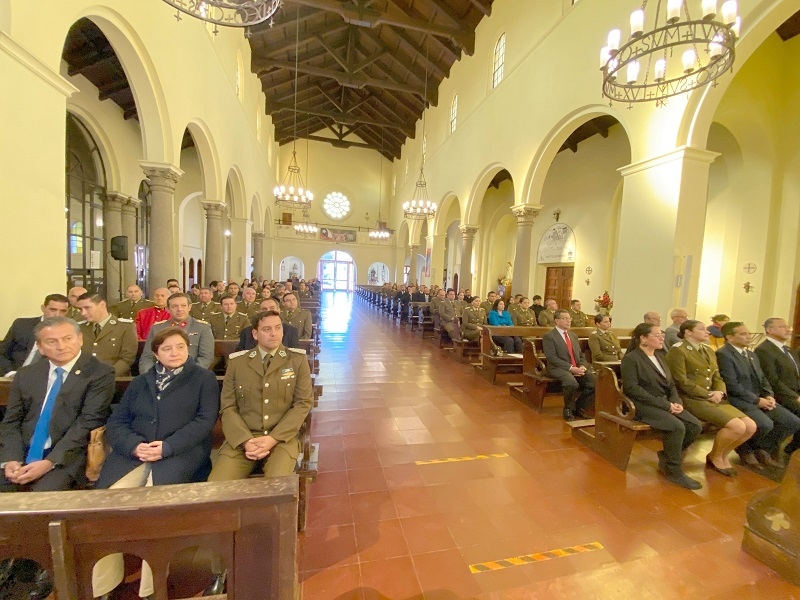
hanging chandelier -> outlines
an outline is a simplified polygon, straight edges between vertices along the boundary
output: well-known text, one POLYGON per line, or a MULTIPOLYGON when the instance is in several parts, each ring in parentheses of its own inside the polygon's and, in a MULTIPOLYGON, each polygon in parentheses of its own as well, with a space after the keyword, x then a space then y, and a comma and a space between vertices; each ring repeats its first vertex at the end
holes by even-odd
POLYGON ((381 220, 382 195, 383 187, 383 177, 382 173, 383 167, 383 129, 381 129, 381 149, 379 155, 379 205, 378 218, 376 224, 376 228, 369 231, 369 237, 374 240, 386 240, 391 236, 392 232, 387 226, 386 222, 381 220))
POLYGON ((296 156, 297 120, 298 74, 299 52, 299 4, 297 8, 296 29, 294 86, 294 101, 293 146, 292 157, 288 167, 287 173, 282 184, 275 187, 274 192, 276 206, 294 210, 299 209, 307 212, 313 200, 313 193, 305 187, 296 156))
POLYGON ((308 219, 309 216, 307 212, 304 212, 305 222, 299 223, 294 225, 294 228, 297 235, 305 237, 315 237, 319 231, 317 226, 309 222, 308 219))
POLYGON ((427 38, 426 39, 426 61, 425 76, 422 132, 423 148, 419 176, 415 186, 415 190, 411 200, 404 202, 402 206, 405 218, 412 220, 424 220, 435 217, 437 205, 429 200, 426 181, 424 175, 426 128, 427 96, 428 78, 428 52, 429 48, 427 38))
POLYGON ((277 11, 281 4, 281 0, 163 0, 168 4, 179 11, 176 16, 179 21, 181 12, 204 21, 227 27, 247 27, 259 24, 271 18, 277 11))
POLYGON ((721 12, 717 12, 718 0, 699 0, 702 18, 693 19, 690 14, 687 0, 657 0, 652 29, 645 30, 646 9, 649 1, 644 0, 640 8, 632 13, 630 19, 630 39, 621 45, 621 30, 615 29, 608 34, 607 45, 601 51, 601 70, 603 74, 603 95, 613 101, 632 103, 655 101, 657 106, 665 106, 668 98, 688 92, 708 84, 732 69, 735 56, 735 43, 739 35, 741 25, 736 0, 728 0, 722 3, 721 12))

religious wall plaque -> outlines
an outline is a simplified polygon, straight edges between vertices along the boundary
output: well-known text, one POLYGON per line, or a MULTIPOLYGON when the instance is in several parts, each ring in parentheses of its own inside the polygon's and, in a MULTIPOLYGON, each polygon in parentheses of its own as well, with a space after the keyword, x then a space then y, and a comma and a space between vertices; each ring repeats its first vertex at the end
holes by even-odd
POLYGON ((575 237, 571 228, 567 224, 556 223, 547 229, 544 233, 539 244, 538 253, 538 263, 575 263, 575 237))

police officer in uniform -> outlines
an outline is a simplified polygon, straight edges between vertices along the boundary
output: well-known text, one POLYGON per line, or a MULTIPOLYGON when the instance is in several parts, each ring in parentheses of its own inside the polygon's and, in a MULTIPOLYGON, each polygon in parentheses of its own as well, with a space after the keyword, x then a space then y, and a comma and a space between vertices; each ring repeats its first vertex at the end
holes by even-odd
POLYGON ((200 301, 192 304, 190 314, 193 318, 209 322, 211 315, 221 312, 221 305, 213 300, 213 294, 211 288, 204 287, 200 290, 199 295, 200 301))
POLYGON ((494 303, 497 298, 496 292, 490 291, 487 295, 487 300, 481 303, 480 302, 480 307, 484 310, 487 315, 492 310, 494 303))
POLYGON ((589 337, 588 343, 593 362, 611 362, 621 360, 623 355, 620 343, 615 334, 610 330, 611 324, 611 318, 607 315, 597 314, 594 318, 596 329, 589 337))
POLYGON ((84 293, 78 299, 78 304, 85 321, 79 324, 83 338, 82 352, 90 354, 99 360, 114 367, 116 377, 130 375, 130 368, 136 357, 138 350, 138 342, 135 325, 132 320, 119 317, 115 318, 108 312, 105 299, 98 294, 84 293))
POLYGON ((241 330, 249 325, 249 320, 246 314, 237 311, 238 306, 235 300, 232 296, 224 296, 221 300, 221 313, 212 314, 208 322, 212 329, 215 340, 238 340, 241 330))
POLYGON ((455 291, 451 288, 447 290, 445 299, 440 302, 438 306, 440 321, 441 325, 452 338, 454 334, 454 321, 456 317, 455 296, 455 291))
POLYGON ((153 302, 143 297, 143 293, 140 287, 136 284, 128 286, 126 293, 127 299, 122 301, 118 304, 111 308, 110 312, 115 316, 134 321, 137 314, 142 309, 148 308, 154 305, 153 302))
POLYGON ((443 289, 439 289, 436 293, 431 299, 429 308, 431 316, 439 314, 440 307, 441 303, 445 300, 446 296, 446 291, 443 289))
POLYGON ((303 299, 309 299, 313 297, 312 292, 308 288, 307 284, 304 282, 300 282, 299 287, 298 293, 298 297, 302 300, 303 299))
POLYGON ((538 319, 539 326, 556 327, 555 318, 555 312, 559 307, 554 299, 547 299, 545 302, 545 309, 539 312, 538 319))
POLYGON ((180 327, 187 333, 190 342, 189 355, 203 368, 210 368, 214 355, 214 337, 210 326, 206 322, 192 318, 189 314, 190 307, 188 294, 176 293, 167 298, 167 309, 171 317, 170 319, 156 323, 151 327, 140 359, 139 366, 140 373, 145 373, 155 364, 156 360, 151 348, 153 337, 159 331, 167 327, 180 327))
POLYGON ((312 335, 312 320, 311 313, 307 310, 298 307, 298 301, 294 292, 286 292, 283 297, 283 301, 284 309, 281 313, 282 318, 287 322, 297 328, 300 335, 300 339, 310 339, 312 335))
POLYGON ((730 404, 726 398, 726 387, 718 368, 715 352, 706 344, 709 334, 704 324, 695 320, 688 320, 681 324, 678 335, 681 341, 671 346, 666 355, 666 360, 685 408, 697 418, 720 427, 710 453, 706 457, 706 467, 728 477, 735 476, 737 472, 729 460, 729 454, 756 433, 757 429, 756 423, 744 413, 730 404))
POLYGON ((529 305, 529 300, 523 296, 517 304, 518 309, 511 315, 515 325, 520 326, 528 326, 530 327, 537 326, 537 318, 535 312, 529 305))
POLYGON ((265 478, 293 474, 302 443, 299 431, 312 406, 313 396, 311 377, 305 351, 298 349, 288 349, 281 344, 282 330, 280 313, 273 311, 263 311, 256 316, 258 327, 252 332, 258 344, 254 350, 235 353, 230 356, 222 390, 220 415, 225 439, 208 480, 214 481, 245 479, 258 465, 262 465, 265 478))
POLYGON ((248 319, 253 317, 256 313, 260 312, 259 302, 257 299, 257 293, 255 289, 251 287, 245 287, 242 291, 242 302, 239 303, 237 307, 238 312, 246 314, 248 319))
POLYGON ((460 318, 463 316, 463 311, 469 304, 464 300, 465 295, 463 291, 459 291, 456 296, 455 305, 456 316, 460 318))
POLYGON ((80 296, 87 293, 87 289, 83 287, 77 286, 76 287, 70 288, 68 292, 68 297, 70 305, 67 312, 67 317, 79 322, 83 320, 80 309, 77 303, 80 296))
POLYGON ((582 308, 581 301, 572 299, 570 303, 570 307, 568 311, 572 319, 571 328, 579 328, 588 327, 590 323, 589 318, 581 309, 582 308))
POLYGON ((463 338, 470 341, 477 341, 480 337, 480 331, 479 327, 487 325, 487 316, 485 311, 481 305, 480 298, 476 296, 471 298, 471 303, 463 310, 461 332, 463 338))

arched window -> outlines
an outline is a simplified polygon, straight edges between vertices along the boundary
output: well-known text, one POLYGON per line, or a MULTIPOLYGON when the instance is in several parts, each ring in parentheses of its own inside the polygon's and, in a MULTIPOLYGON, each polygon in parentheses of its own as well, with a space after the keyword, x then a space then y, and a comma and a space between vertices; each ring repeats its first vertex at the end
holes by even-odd
POLYGON ((65 208, 67 220, 67 287, 82 286, 92 291, 106 295, 103 209, 107 191, 105 170, 98 146, 83 123, 71 113, 66 114, 66 204, 65 208))
POLYGON ((452 101, 450 111, 450 134, 455 133, 457 125, 458 101, 458 94, 455 94, 452 101))
POLYGON ((506 37, 504 32, 499 38, 494 49, 493 64, 492 88, 495 88, 503 81, 504 71, 505 53, 506 37))

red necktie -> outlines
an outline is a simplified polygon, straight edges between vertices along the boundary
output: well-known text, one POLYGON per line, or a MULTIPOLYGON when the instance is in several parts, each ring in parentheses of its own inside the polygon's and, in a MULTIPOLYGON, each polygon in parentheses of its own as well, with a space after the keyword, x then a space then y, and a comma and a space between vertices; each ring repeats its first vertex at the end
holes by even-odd
POLYGON ((567 332, 563 331, 566 345, 570 356, 571 362, 573 367, 577 367, 577 365, 574 354, 572 344, 567 332))

